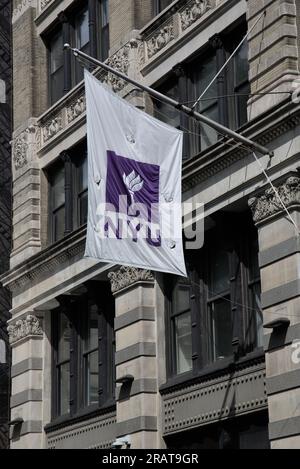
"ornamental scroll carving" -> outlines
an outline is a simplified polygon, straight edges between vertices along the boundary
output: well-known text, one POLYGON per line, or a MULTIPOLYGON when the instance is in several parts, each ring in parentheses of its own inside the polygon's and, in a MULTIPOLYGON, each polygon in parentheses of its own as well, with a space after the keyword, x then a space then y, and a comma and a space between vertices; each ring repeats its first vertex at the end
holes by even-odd
POLYGON ((19 319, 15 323, 8 325, 7 330, 9 335, 9 339, 10 345, 28 336, 42 336, 43 332, 40 321, 36 316, 32 315, 27 315, 25 318, 19 319))
POLYGON ((120 269, 114 272, 109 272, 108 277, 110 280, 112 293, 115 293, 137 282, 142 281, 154 281, 154 276, 150 270, 141 269, 132 267, 125 266, 121 266, 120 269))
MULTIPOLYGON (((258 223, 271 216, 284 210, 277 196, 272 188, 268 188, 264 193, 256 197, 249 199, 248 204, 252 212, 254 222, 258 223)), ((277 187, 278 192, 282 200, 287 207, 294 205, 300 206, 300 178, 296 175, 288 177, 286 181, 277 187)))
POLYGON ((202 16, 210 9, 214 7, 215 2, 211 0, 194 0, 180 13, 181 25, 182 30, 186 29, 202 16))
POLYGON ((25 131, 21 133, 17 139, 15 141, 13 145, 13 157, 14 165, 16 170, 20 169, 26 165, 28 161, 27 156, 28 146, 29 148, 28 141, 28 133, 27 128, 25 131))
POLYGON ((155 32, 153 36, 147 41, 147 52, 148 58, 150 58, 167 45, 170 41, 174 39, 174 27, 172 22, 166 25, 157 32, 155 32))

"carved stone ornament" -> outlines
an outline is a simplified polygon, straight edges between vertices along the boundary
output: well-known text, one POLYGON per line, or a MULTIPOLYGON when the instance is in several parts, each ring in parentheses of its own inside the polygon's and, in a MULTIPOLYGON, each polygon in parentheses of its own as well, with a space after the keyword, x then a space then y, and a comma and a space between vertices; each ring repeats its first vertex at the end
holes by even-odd
POLYGON ((53 1, 51 0, 41 0, 40 5, 40 9, 43 10, 53 1))
POLYGON ((28 8, 33 7, 31 8, 36 8, 37 2, 37 0, 22 0, 16 7, 13 11, 12 14, 12 23, 16 22, 23 14, 28 8))
MULTIPOLYGON (((126 75, 128 75, 129 65, 129 54, 131 47, 131 43, 127 43, 127 44, 109 58, 107 62, 109 66, 121 72, 126 75)), ((108 73, 103 81, 113 88, 113 91, 117 92, 123 89, 125 85, 125 81, 111 73, 108 73)))
POLYGON ((210 0, 193 0, 180 14, 182 31, 186 29, 202 16, 210 9, 214 6, 210 0))
POLYGON ((27 164, 28 138, 28 130, 26 130, 20 134, 15 141, 13 145, 13 157, 14 165, 16 170, 20 169, 27 164))
POLYGON ((7 329, 9 335, 9 339, 10 345, 28 336, 39 336, 43 334, 43 331, 41 326, 40 321, 36 316, 28 314, 25 318, 19 319, 14 323, 9 325, 7 329))
MULTIPOLYGON (((254 222, 257 223, 279 212, 283 211, 283 207, 273 189, 271 188, 266 189, 264 193, 258 196, 249 199, 248 204, 252 212, 254 222)), ((286 207, 296 205, 300 206, 300 177, 296 176, 291 176, 283 183, 277 187, 278 192, 286 207)))
POLYGON ((114 272, 109 272, 108 277, 110 280, 112 293, 115 293, 137 282, 142 281, 153 281, 154 277, 151 271, 143 269, 125 266, 121 266, 120 269, 114 272))
POLYGON ((67 111, 67 115, 68 123, 72 122, 74 120, 79 116, 85 111, 86 107, 85 97, 84 96, 80 96, 82 97, 77 98, 74 103, 71 104, 67 111))
POLYGON ((46 124, 43 128, 43 138, 44 142, 48 141, 50 139, 54 136, 61 130, 62 130, 62 118, 60 117, 56 117, 54 118, 48 122, 46 124))
POLYGON ((162 28, 151 37, 147 42, 147 48, 148 58, 150 58, 167 45, 170 41, 174 39, 174 30, 173 23, 170 23, 162 28))

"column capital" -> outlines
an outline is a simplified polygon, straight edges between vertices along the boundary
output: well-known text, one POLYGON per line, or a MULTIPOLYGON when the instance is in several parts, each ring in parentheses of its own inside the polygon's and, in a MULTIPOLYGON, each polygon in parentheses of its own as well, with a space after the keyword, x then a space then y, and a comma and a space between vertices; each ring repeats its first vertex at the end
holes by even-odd
POLYGON ((112 293, 116 294, 120 291, 138 282, 148 281, 154 281, 154 277, 152 271, 133 267, 121 266, 117 271, 111 272, 107 275, 111 283, 111 287, 112 293))
MULTIPOLYGON (((253 219, 255 223, 260 223, 279 213, 283 212, 283 208, 279 200, 272 187, 268 187, 264 192, 253 197, 248 200, 248 204, 252 212, 253 219)), ((289 175, 285 180, 278 184, 276 184, 278 192, 282 200, 287 207, 296 207, 300 210, 300 177, 296 174, 292 175, 289 175)))
POLYGON ((7 329, 9 336, 9 341, 11 345, 20 340, 30 336, 42 336, 43 334, 42 323, 41 319, 33 314, 27 314, 27 315, 17 319, 9 323, 7 329))

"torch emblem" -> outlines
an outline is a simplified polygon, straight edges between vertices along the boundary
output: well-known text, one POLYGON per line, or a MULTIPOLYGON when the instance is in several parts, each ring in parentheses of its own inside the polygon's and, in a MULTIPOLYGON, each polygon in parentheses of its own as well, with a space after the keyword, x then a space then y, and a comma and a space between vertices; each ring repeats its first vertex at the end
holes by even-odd
POLYGON ((137 174, 134 169, 130 174, 126 175, 127 174, 123 173, 123 181, 129 192, 131 199, 131 204, 134 204, 134 194, 142 189, 144 182, 141 178, 139 174, 137 174))

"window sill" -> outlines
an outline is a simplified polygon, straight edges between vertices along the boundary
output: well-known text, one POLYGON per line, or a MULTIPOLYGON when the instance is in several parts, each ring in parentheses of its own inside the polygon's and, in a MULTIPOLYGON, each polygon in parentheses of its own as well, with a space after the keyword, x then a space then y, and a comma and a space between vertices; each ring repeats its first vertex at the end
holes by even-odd
POLYGON ((83 422, 92 418, 100 416, 104 414, 112 412, 116 410, 116 402, 112 399, 108 401, 100 408, 97 406, 91 406, 85 409, 81 409, 74 415, 66 415, 60 416, 52 420, 49 424, 45 425, 44 429, 46 434, 72 425, 78 423, 83 422))
POLYGON ((261 347, 235 361, 233 356, 228 357, 206 366, 199 370, 187 372, 182 374, 170 377, 167 382, 160 386, 159 390, 161 394, 166 394, 184 386, 184 387, 195 384, 208 379, 216 378, 225 374, 240 370, 246 366, 252 365, 258 362, 264 362, 264 349, 261 347))

